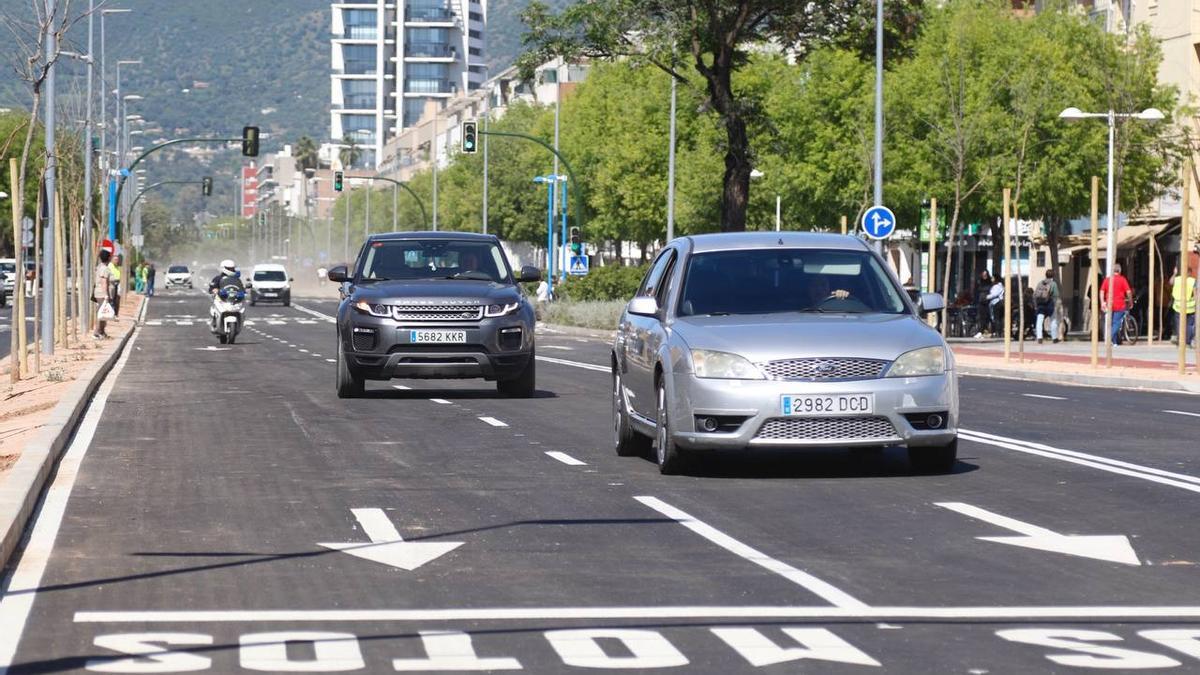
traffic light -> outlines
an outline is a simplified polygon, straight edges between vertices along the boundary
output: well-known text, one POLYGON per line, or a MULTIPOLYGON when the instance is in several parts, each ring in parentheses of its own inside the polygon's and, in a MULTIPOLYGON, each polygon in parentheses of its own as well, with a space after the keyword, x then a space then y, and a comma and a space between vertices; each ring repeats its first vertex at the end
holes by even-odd
POLYGON ((570 246, 573 253, 578 254, 582 253, 582 242, 580 229, 577 227, 571 227, 569 231, 569 236, 570 246))
POLYGON ((343 191, 343 183, 344 175, 342 171, 335 171, 333 181, 333 187, 335 191, 339 192, 343 191))
POLYGON ((213 181, 212 177, 204 177, 202 180, 202 192, 203 196, 207 197, 212 195, 213 185, 213 181))
POLYGON ((257 157, 259 154, 259 127, 255 126, 247 126, 243 128, 242 139, 242 155, 248 157, 257 157))
POLYGON ((462 152, 472 154, 477 152, 477 123, 474 121, 464 121, 462 124, 462 152))

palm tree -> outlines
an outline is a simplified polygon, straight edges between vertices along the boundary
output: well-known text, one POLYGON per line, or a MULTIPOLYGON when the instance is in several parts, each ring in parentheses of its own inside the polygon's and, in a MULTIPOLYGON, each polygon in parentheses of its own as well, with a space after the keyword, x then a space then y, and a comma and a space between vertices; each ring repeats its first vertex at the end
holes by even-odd
POLYGON ((308 169, 317 169, 319 160, 319 150, 317 144, 314 139, 306 135, 302 135, 297 141, 296 146, 296 168, 301 171, 308 169))
POLYGON ((340 158, 344 167, 348 169, 354 166, 362 156, 362 150, 351 135, 347 135, 342 140, 343 147, 340 153, 340 158))

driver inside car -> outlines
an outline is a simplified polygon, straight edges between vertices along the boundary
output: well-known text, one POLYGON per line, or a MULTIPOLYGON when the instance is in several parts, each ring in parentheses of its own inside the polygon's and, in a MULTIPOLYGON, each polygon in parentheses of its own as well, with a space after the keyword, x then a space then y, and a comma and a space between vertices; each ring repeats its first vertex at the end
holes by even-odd
POLYGON ((815 275, 808 285, 809 298, 811 307, 818 307, 827 300, 832 299, 842 300, 850 297, 850 291, 843 289, 831 290, 829 282, 825 275, 815 275))

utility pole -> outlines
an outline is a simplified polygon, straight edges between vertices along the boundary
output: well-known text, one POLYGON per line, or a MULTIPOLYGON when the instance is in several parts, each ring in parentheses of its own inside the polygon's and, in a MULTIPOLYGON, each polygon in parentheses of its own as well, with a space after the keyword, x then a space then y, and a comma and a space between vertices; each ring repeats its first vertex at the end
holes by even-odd
MULTIPOLYGON (((489 181, 489 139, 486 132, 483 136, 483 167, 482 204, 482 233, 487 234, 489 230, 488 201, 489 181)), ((485 132, 487 131, 490 114, 490 90, 487 84, 487 66, 485 66, 485 80, 484 84, 485 94, 482 125, 485 132)))
POLYGON ((41 322, 42 354, 49 356, 54 355, 55 289, 55 254, 57 243, 55 233, 56 176, 55 119, 55 64, 58 48, 55 21, 57 9, 53 0, 45 0, 46 21, 45 58, 49 64, 45 81, 45 148, 46 154, 45 179, 45 222, 46 231, 43 249, 42 269, 37 273, 42 282, 42 293, 41 322))
POLYGON ((677 92, 677 79, 672 73, 671 78, 669 141, 668 186, 667 209, 667 225, 666 238, 668 242, 674 239, 675 170, 676 156, 676 114, 677 92))
POLYGON ((81 235, 81 260, 75 263, 82 266, 82 273, 79 278, 85 281, 77 291, 78 320, 84 333, 90 330, 93 317, 91 309, 91 298, 83 291, 88 285, 86 281, 92 269, 92 225, 93 219, 92 206, 94 177, 93 172, 93 110, 94 52, 94 36, 95 0, 89 0, 86 101, 85 140, 83 147, 84 173, 84 216, 81 235))
POLYGON ((438 118, 438 114, 435 110, 435 115, 433 121, 433 132, 430 144, 430 149, 432 164, 432 204, 433 214, 432 227, 433 231, 438 231, 438 173, 438 150, 437 146, 438 118))
MULTIPOLYGON (((874 164, 875 163, 873 194, 875 206, 883 206, 883 56, 883 29, 884 13, 883 8, 884 0, 877 0, 876 25, 876 62, 874 164)), ((882 240, 874 240, 873 247, 877 253, 882 254, 883 250, 882 240)))

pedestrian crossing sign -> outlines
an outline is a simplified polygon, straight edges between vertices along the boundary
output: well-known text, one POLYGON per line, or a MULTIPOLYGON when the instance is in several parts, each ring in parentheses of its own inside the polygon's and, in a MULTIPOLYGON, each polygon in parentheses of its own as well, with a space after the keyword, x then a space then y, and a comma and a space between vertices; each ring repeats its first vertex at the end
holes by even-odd
POLYGON ((585 255, 578 255, 569 257, 568 274, 576 276, 583 276, 588 274, 589 270, 589 258, 585 255))

